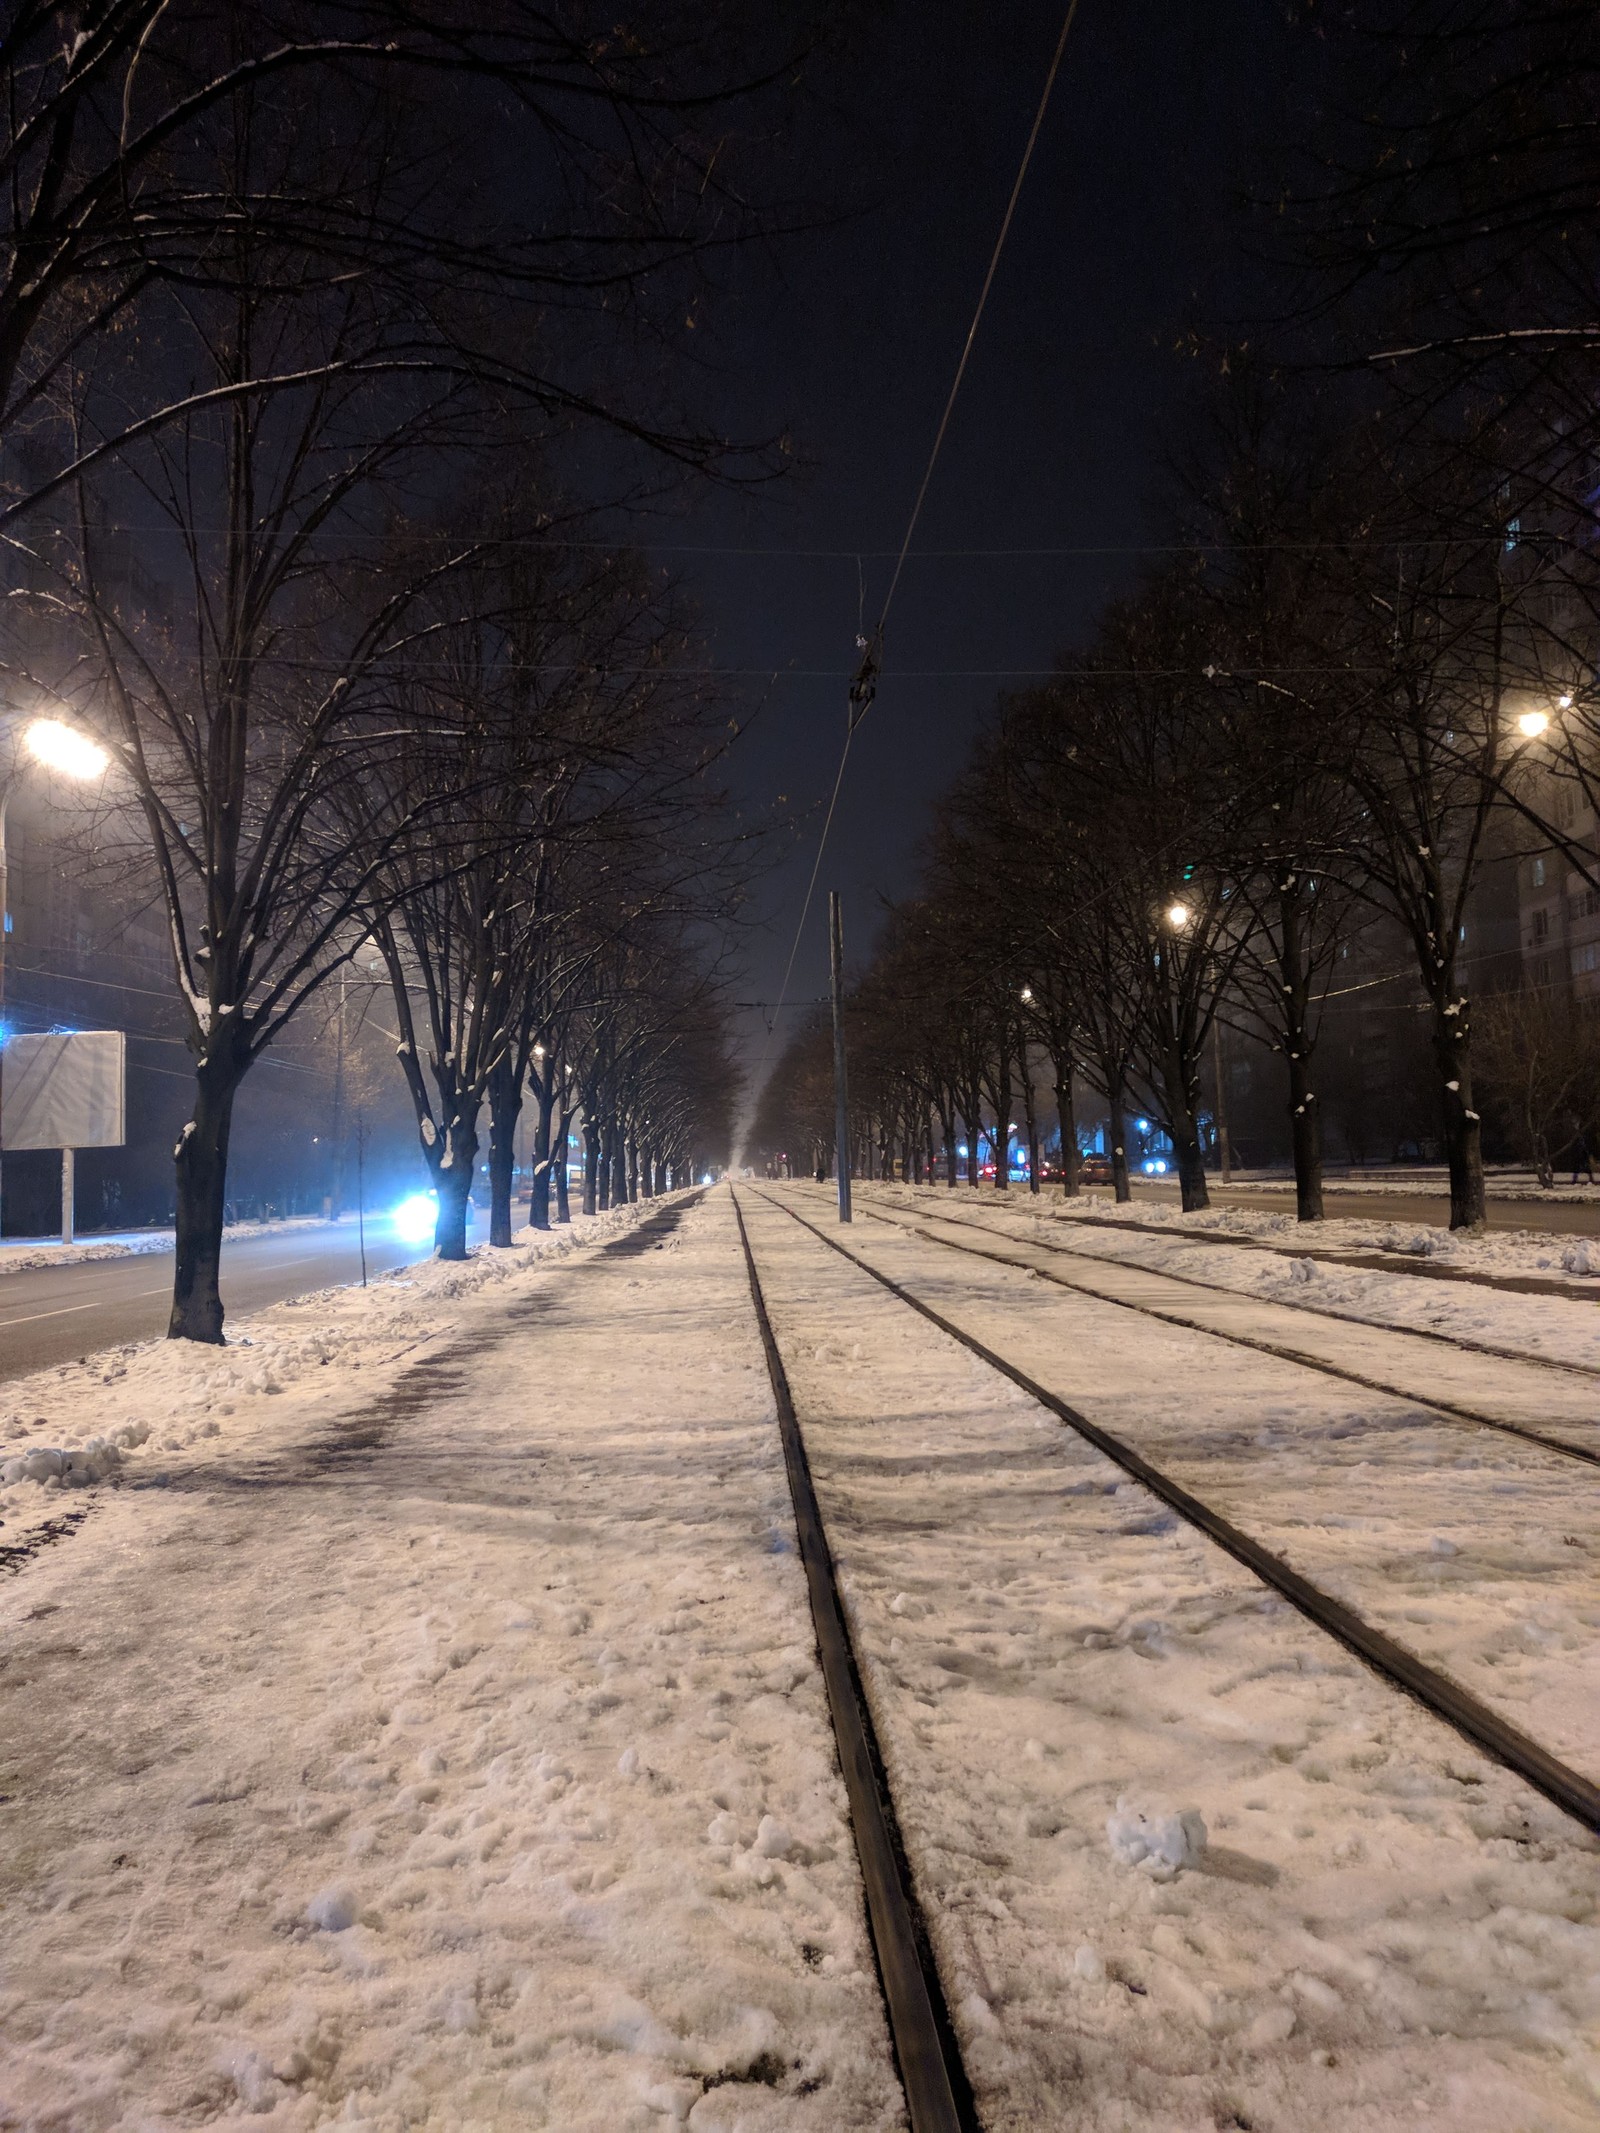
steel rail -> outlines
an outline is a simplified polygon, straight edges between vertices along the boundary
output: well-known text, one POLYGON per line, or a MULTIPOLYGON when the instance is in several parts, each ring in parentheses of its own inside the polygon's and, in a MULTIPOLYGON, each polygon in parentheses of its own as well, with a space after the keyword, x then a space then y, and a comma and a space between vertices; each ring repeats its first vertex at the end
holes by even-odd
MULTIPOLYGON (((863 1214, 938 1245, 1030 1273, 1080 1295, 1317 1372, 1379 1394, 1407 1401, 1452 1421, 1491 1429, 1588 1465, 1600 1467, 1600 1451, 1430 1395, 1424 1395, 1245 1333, 1227 1332, 1169 1308, 1137 1303, 1071 1280, 1047 1267, 1034 1266, 981 1246, 938 1236, 919 1224, 913 1213, 904 1220, 863 1205, 863 1214)), ((1069 1245, 1003 1238, 1019 1251, 1048 1250, 1094 1264, 1209 1289, 1215 1286, 1177 1275, 1073 1251, 1069 1245)), ((1411 1329, 1371 1326, 1369 1321, 1350 1320, 1361 1328, 1409 1336, 1411 1329)), ((1232 1290, 1216 1290, 1242 1302, 1261 1301, 1232 1290)), ((956 1218, 933 1217, 954 1226, 956 1218)))
MULTIPOLYGON (((1151 1223, 1078 1213, 1072 1219, 1086 1226, 1265 1252, 1287 1258, 1303 1257, 1357 1271, 1379 1271, 1402 1276, 1438 1280, 1506 1293, 1543 1295, 1583 1303, 1600 1300, 1596 1290, 1580 1290, 1536 1276, 1497 1275, 1433 1263, 1381 1247, 1320 1247, 1308 1240, 1296 1246, 1269 1243, 1265 1238, 1212 1231, 1189 1231, 1151 1223)), ((1333 1219, 1378 1220, 1377 1216, 1347 1216, 1333 1219)))
MULTIPOLYGON (((1150 1268, 1052 1238, 1021 1239, 984 1221, 978 1212, 963 1208, 955 1213, 900 1209, 906 1216, 980 1228, 985 1233, 1030 1248, 1052 1251, 1098 1264, 1145 1273, 1244 1301, 1258 1301, 1331 1321, 1450 1346, 1463 1353, 1484 1356, 1537 1368, 1600 1381, 1600 1365, 1587 1365, 1539 1355, 1430 1328, 1394 1325, 1314 1303, 1297 1296, 1254 1297, 1251 1292, 1189 1274, 1150 1268)), ((1152 1225, 1118 1224, 1074 1217, 1053 1226, 1127 1230, 1139 1235, 1155 1235, 1170 1243, 1208 1245, 1214 1242, 1248 1244, 1249 1240, 1216 1238, 1177 1231, 1157 1231, 1152 1225)), ((1262 1245, 1261 1250, 1282 1257, 1297 1258, 1314 1256, 1262 1245)), ((1340 1265, 1349 1263, 1323 1255, 1322 1263, 1340 1265)), ((1582 1303, 1590 1299, 1577 1294, 1573 1299, 1582 1303)))
POLYGON ((1297 1611, 1491 1757, 1516 1773, 1547 1799, 1592 1831, 1600 1834, 1600 1787, 1560 1760, 1461 1686, 1338 1601, 1116 1437, 1093 1423, 1066 1402, 784 1202, 762 1192, 755 1195, 778 1210, 1022 1390, 1295 1607, 1297 1611))
POLYGON ((870 1710, 836 1581, 834 1565, 787 1376, 772 1328, 737 1192, 730 1188, 753 1304, 771 1382, 819 1655, 865 1890, 868 1921, 912 2133, 978 2133, 979 2124, 906 1857, 870 1710))

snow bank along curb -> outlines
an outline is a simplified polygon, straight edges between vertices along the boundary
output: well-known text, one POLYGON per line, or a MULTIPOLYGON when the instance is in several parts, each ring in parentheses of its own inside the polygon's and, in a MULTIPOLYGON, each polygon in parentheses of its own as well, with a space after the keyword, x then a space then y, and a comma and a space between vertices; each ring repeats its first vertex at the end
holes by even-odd
POLYGON ((371 1396, 382 1378, 450 1329, 449 1313, 435 1307, 470 1303, 579 1248, 620 1234, 680 1196, 667 1196, 541 1232, 528 1230, 509 1248, 476 1247, 466 1263, 423 1262, 376 1276, 367 1290, 353 1284, 317 1291, 230 1323, 223 1347, 163 1340, 125 1345, 8 1384, 0 1395, 0 1528, 12 1546, 60 1508, 60 1495, 120 1476, 160 1481, 159 1455, 199 1451, 267 1398, 314 1383, 324 1400, 371 1396))
MULTIPOLYGON (((128 1232, 100 1238, 88 1237, 68 1245, 42 1240, 10 1245, 0 1244, 0 1276, 130 1257, 171 1253, 175 1240, 172 1230, 159 1230, 146 1233, 128 1232)), ((225 1241, 237 1241, 313 1228, 334 1228, 339 1226, 317 1215, 227 1225, 224 1232, 225 1241)), ((345 1226, 353 1230, 353 1221, 345 1226)))

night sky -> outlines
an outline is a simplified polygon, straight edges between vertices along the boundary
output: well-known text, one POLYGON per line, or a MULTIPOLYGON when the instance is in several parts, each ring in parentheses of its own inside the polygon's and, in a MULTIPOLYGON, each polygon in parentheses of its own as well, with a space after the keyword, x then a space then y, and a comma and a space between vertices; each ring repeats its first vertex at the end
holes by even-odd
MULTIPOLYGON (((1137 570, 1137 547, 1159 536, 1163 435, 1193 369, 1174 349, 1186 324, 1234 320, 1262 302, 1235 210, 1240 183, 1287 127, 1288 83, 1304 51, 1272 0, 1084 0, 890 623, 878 703, 853 744, 849 773, 790 992, 802 1004, 826 987, 825 888, 843 890, 851 959, 866 951, 882 900, 909 890, 931 802, 963 763, 979 720, 1010 674, 1047 668, 1137 570)), ((876 617, 1061 24, 1057 6, 921 3, 888 8, 814 78, 782 179, 854 209, 845 225, 787 242, 775 261, 747 256, 724 279, 713 389, 721 418, 746 437, 792 432, 801 471, 755 495, 704 497, 671 540, 766 552, 670 556, 698 591, 716 663, 778 678, 732 773, 739 801, 759 813, 778 799, 812 810, 761 891, 740 998, 776 999, 837 760, 861 596, 876 617)), ((753 1065, 763 1046, 760 1016, 742 1022, 753 1065)))

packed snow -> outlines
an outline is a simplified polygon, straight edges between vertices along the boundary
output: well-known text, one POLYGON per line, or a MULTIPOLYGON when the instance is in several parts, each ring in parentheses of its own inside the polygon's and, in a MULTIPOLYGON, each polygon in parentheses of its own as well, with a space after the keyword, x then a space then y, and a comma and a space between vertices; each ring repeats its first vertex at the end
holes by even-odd
MULTIPOLYGON (((49 1541, 0 1583, 0 2127, 238 2127, 847 2133, 904 2126, 818 1671, 773 1408, 727 1192, 632 1243, 648 1203, 494 1252, 300 1300, 241 1323, 221 1351, 158 1342, 8 1386, 0 1416, 0 1545, 49 1541)), ((1600 1845, 1368 1672, 998 1375, 741 1187, 942 1981, 988 2133, 1152 2133, 1246 2125, 1261 2133, 1380 2133, 1430 2122, 1471 2133, 1575 2133, 1600 2117, 1600 1845)), ((1569 1463, 1078 1295, 863 1218, 849 1241, 1589 1769, 1600 1763, 1589 1484, 1569 1463)))
MULTIPOLYGON (((1259 2133, 1378 2133, 1428 2122, 1462 2133, 1591 2128, 1600 2114, 1600 1847, 1580 1828, 1367 1671, 1026 1397, 749 1192, 745 1204, 954 2019, 990 2133, 1062 2127, 1131 2133, 1248 2125, 1259 2133), (1158 1864, 1128 1863, 1141 1814, 1158 1864), (1171 1823, 1195 1815, 1180 1868, 1171 1823)), ((1321 1467, 1350 1411, 1338 1387, 1311 1398, 1279 1366, 1155 1326, 1131 1336, 1127 1315, 858 1219, 849 1245, 1126 1436, 1149 1410, 1164 1422, 1147 1453, 1218 1433, 1217 1473, 1182 1473, 1192 1487, 1237 1466, 1282 1480, 1259 1500, 1281 1514, 1280 1545, 1302 1490, 1309 1522, 1340 1516, 1321 1467)), ((1507 1579, 1477 1550, 1485 1502, 1498 1525, 1497 1463, 1474 1464, 1479 1518, 1460 1520, 1457 1556, 1433 1553, 1429 1491, 1385 1472, 1404 1435, 1384 1433, 1362 1508, 1383 1516, 1408 1605, 1499 1633, 1509 1660, 1547 1604, 1538 1571, 1565 1552, 1556 1527, 1537 1561, 1514 1507, 1487 1540, 1507 1579)), ((1584 1640, 1544 1677, 1585 1698, 1594 1590, 1587 1552, 1567 1623, 1584 1640)), ((815 1216, 824 1196, 779 1189, 815 1216)), ((1346 1595, 1365 1603, 1376 1576, 1346 1595)))
POLYGON ((0 2125, 98 2129, 226 2125, 408 2129, 889 2129, 903 2125, 813 1645, 768 1384, 727 1198, 716 1198, 662 1245, 622 1258, 587 1249, 657 1210, 622 1210, 577 1236, 267 1313, 220 1355, 167 1348, 122 1359, 114 1386, 74 1385, 78 1400, 181 1408, 153 1447, 126 1454, 123 1485, 74 1495, 93 1515, 0 1586, 0 1878, 8 1924, 0 1954, 0 2125))
POLYGON ((1446 1226, 1334 1214, 1314 1224, 1300 1223, 1291 1206, 1283 1212, 1232 1205, 1224 1191, 1210 1208, 1186 1214, 1175 1205, 1142 1197, 1119 1206, 1108 1189, 1091 1189, 1070 1200, 1058 1192, 1032 1195, 1012 1187, 1005 1193, 961 1185, 950 1196, 960 1200, 1030 1200, 1035 1211, 1051 1219, 1124 1227, 1149 1226, 1187 1236, 1245 1240, 1288 1253, 1386 1254, 1398 1260, 1419 1261, 1482 1278, 1531 1278, 1572 1287, 1574 1294, 1599 1299, 1600 1239, 1549 1230, 1449 1230, 1446 1226))
MULTIPOLYGON (((1087 1257, 1178 1275, 1270 1301, 1284 1301, 1353 1320, 1430 1332, 1600 1371, 1600 1290, 1572 1281, 1569 1295, 1529 1295, 1476 1280, 1420 1280, 1398 1264, 1392 1270, 1345 1263, 1321 1252, 1325 1230, 1341 1251, 1371 1251, 1392 1232, 1386 1224, 1325 1223, 1309 1228, 1286 1217, 1256 1216, 1257 1228, 1237 1229, 1234 1217, 1193 1217, 1150 1235, 1137 1208, 1128 1223, 1098 1220, 1108 1210, 1025 1193, 871 1184, 855 1188, 863 1202, 928 1220, 948 1213, 1026 1240, 1053 1241, 1087 1257)), ((1600 1244, 1545 1238, 1538 1240, 1541 1258, 1561 1272, 1562 1257, 1590 1251, 1600 1267, 1600 1244)), ((1448 1230, 1420 1232, 1418 1257, 1446 1258, 1457 1250, 1448 1230)), ((1501 1267, 1513 1275, 1539 1271, 1535 1264, 1501 1267)))

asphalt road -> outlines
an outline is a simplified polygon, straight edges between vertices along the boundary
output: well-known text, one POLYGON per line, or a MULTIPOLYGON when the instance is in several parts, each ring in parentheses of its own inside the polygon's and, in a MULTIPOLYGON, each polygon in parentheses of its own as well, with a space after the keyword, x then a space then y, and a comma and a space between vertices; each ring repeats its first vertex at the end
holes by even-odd
MULTIPOLYGON (((170 1307, 173 1257, 167 1251, 0 1274, 0 1383, 125 1342, 150 1339, 164 1332, 170 1307)), ((224 1309, 239 1316, 308 1291, 360 1279, 360 1255, 356 1223, 349 1218, 337 1224, 305 1224, 225 1242, 222 1267, 224 1309)), ((387 1222, 376 1218, 367 1225, 367 1263, 370 1274, 422 1257, 417 1246, 400 1243, 387 1222)))
MULTIPOLYGON (((1449 1199, 1442 1195, 1339 1190, 1335 1183, 1324 1187, 1325 1215, 1445 1226, 1449 1218, 1449 1199)), ((1487 1204, 1487 1222, 1490 1229, 1549 1231, 1554 1233, 1600 1235, 1600 1203, 1491 1200, 1487 1204)), ((1219 1187, 1212 1183, 1212 1205, 1293 1213, 1294 1199, 1292 1188, 1277 1191, 1252 1187, 1219 1187)), ((1176 1186, 1135 1185, 1135 1199, 1177 1205, 1179 1197, 1176 1186)), ((1109 1188, 1097 1188, 1107 1200, 1111 1197, 1109 1188)))

